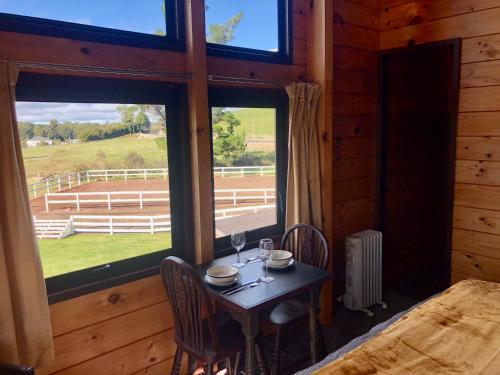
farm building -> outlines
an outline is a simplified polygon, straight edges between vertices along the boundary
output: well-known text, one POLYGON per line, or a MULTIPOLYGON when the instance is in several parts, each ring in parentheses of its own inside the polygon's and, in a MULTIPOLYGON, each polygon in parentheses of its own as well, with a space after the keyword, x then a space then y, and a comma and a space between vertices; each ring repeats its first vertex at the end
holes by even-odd
POLYGON ((27 140, 26 142, 28 147, 36 147, 42 145, 52 145, 52 140, 48 138, 44 137, 34 137, 32 138, 27 140))
POLYGON ((216 0, 84 1, 78 2, 5 0, 0 7, 0 374, 72 375, 219 374, 380 374, 500 374, 500 0, 216 0))

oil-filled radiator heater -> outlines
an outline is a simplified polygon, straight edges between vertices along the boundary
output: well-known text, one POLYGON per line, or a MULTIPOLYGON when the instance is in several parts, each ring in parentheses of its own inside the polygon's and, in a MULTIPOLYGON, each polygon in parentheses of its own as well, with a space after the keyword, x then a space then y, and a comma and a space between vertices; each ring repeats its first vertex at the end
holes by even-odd
POLYGON ((374 315, 368 308, 376 303, 381 304, 384 309, 388 306, 382 301, 382 233, 374 230, 365 230, 346 237, 345 242, 346 268, 346 290, 344 295, 340 298, 343 302, 346 308, 365 312, 370 316, 374 315))

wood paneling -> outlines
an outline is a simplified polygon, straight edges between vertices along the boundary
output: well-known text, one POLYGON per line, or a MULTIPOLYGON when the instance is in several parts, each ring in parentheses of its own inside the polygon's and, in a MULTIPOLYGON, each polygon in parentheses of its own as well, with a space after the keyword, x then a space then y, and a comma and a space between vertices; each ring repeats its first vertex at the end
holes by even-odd
POLYGON ((500 211, 481 209, 467 207, 455 206, 454 211, 454 216, 453 225, 458 228, 474 231, 493 234, 500 235, 500 211))
POLYGON ((457 160, 456 165, 456 183, 467 183, 483 185, 491 185, 500 186, 500 162, 482 161, 475 161, 457 160))
POLYGON ((438 19, 450 17, 468 13, 472 11, 476 11, 488 9, 500 6, 500 0, 452 0, 420 0, 418 1, 411 1, 400 5, 387 8, 387 11, 382 12, 381 21, 381 25, 382 29, 387 29, 400 28, 423 23, 438 19))
POLYGON ((500 7, 487 10, 468 13, 421 24, 382 32, 380 42, 381 49, 387 49, 399 47, 407 45, 408 41, 414 41, 418 43, 428 42, 453 38, 458 37, 466 38, 482 36, 482 35, 500 33, 500 27, 498 20, 500 16, 500 7))
POLYGON ((457 137, 457 144, 456 157, 460 160, 485 160, 500 161, 500 137, 491 137, 457 137))
POLYGON ((491 61, 486 61, 482 62, 470 63, 462 65, 461 74, 461 87, 476 87, 487 86, 500 85, 500 60, 493 60, 491 61))
POLYGON ((477 112, 473 113, 460 113, 458 117, 458 131, 457 129, 458 136, 500 136, 500 112, 477 112))
POLYGON ((464 275, 469 275, 476 278, 496 282, 500 282, 500 259, 496 258, 492 258, 456 250, 452 251, 452 267, 454 271, 464 275))
POLYGON ((453 249, 484 256, 492 258, 496 258, 500 259, 500 236, 491 234, 478 232, 457 228, 453 232, 453 238, 452 245, 453 249))
POLYGON ((461 206, 496 210, 500 210, 500 186, 491 186, 483 185, 465 184, 457 183, 455 186, 455 204, 461 206))
POLYGON ((335 9, 335 18, 340 23, 353 25, 377 31, 379 28, 379 10, 374 8, 369 7, 346 0, 336 0, 334 5, 335 9))
POLYGON ((378 55, 380 4, 378 0, 334 0, 334 27, 333 88, 334 92, 333 109, 334 156, 335 160, 333 172, 334 183, 333 194, 335 204, 333 208, 334 226, 334 250, 336 281, 336 294, 344 292, 345 264, 344 239, 346 235, 368 228, 373 228, 375 217, 374 209, 376 168, 377 103, 378 81, 378 55))
POLYGON ((109 319, 137 310, 150 305, 157 304, 165 300, 165 293, 158 277, 151 277, 136 281, 101 291, 85 295, 77 298, 54 304, 50 306, 53 334, 56 336, 109 319))
POLYGON ((440 0, 383 0, 382 2, 380 44, 381 50, 404 46, 409 42, 421 43, 453 38, 462 38, 460 102, 457 133, 455 202, 454 217, 452 278, 453 282, 472 276, 499 281, 500 271, 497 260, 500 256, 499 242, 500 208, 500 24, 500 0, 458 0, 454 1, 440 0))
POLYGON ((491 60, 500 59, 500 34, 494 34, 492 35, 486 35, 473 38, 464 39, 462 43, 462 62, 467 63, 479 61, 491 60))

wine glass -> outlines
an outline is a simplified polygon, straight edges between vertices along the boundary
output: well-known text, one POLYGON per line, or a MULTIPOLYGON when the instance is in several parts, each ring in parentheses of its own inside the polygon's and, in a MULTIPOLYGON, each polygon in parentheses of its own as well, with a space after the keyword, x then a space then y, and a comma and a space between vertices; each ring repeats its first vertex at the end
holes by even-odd
POLYGON ((263 261, 265 265, 264 270, 264 275, 259 279, 262 281, 267 283, 272 281, 275 279, 271 276, 268 276, 268 262, 271 256, 271 252, 274 248, 274 244, 272 240, 270 239, 261 239, 259 243, 259 252, 261 260, 263 261))
POLYGON ((236 263, 233 264, 233 266, 239 268, 244 266, 245 264, 240 261, 240 250, 245 246, 246 240, 245 236, 245 232, 241 230, 233 230, 231 234, 231 242, 232 246, 236 249, 237 253, 237 256, 236 263))

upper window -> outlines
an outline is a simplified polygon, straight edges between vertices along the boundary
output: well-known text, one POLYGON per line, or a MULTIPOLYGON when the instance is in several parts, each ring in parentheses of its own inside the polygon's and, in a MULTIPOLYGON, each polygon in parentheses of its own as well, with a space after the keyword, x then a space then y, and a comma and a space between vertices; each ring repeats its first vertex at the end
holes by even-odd
POLYGON ((208 52, 213 55, 282 63, 291 61, 291 13, 289 0, 236 0, 232 1, 222 0, 205 0, 206 37, 208 52))
POLYGON ((0 29, 11 31, 34 33, 45 35, 79 39, 98 42, 104 42, 154 48, 167 48, 176 49, 180 48, 179 21, 181 17, 179 4, 183 2, 179 0, 152 0, 124 2, 120 0, 111 0, 103 1, 95 0, 79 1, 43 0, 2 0, 0 4, 0 29))
POLYGON ((189 201, 185 188, 189 181, 189 163, 188 140, 180 111, 182 98, 181 87, 150 83, 86 79, 22 74, 18 84, 16 109, 26 177, 34 224, 49 296, 112 278, 116 279, 128 274, 158 270, 160 260, 167 255, 180 254, 186 247, 185 231, 189 201))
POLYGON ((247 240, 249 244, 263 237, 279 235, 284 231, 284 209, 287 166, 287 104, 286 95, 281 92, 263 90, 211 89, 209 97, 211 112, 213 177, 215 247, 218 252, 230 248, 230 236, 233 231, 240 230, 247 232, 247 240))

